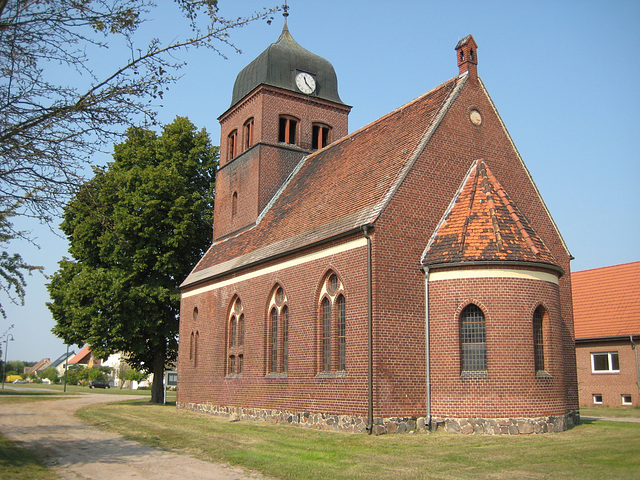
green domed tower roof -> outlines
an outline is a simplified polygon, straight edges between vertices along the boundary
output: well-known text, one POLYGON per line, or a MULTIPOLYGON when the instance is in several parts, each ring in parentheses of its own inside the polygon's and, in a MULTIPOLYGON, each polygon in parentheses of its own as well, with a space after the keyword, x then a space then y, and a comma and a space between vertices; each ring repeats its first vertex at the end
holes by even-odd
POLYGON ((295 77, 297 73, 304 72, 312 74, 316 82, 316 89, 310 96, 343 104, 338 94, 336 73, 331 63, 321 57, 310 52, 299 45, 292 37, 285 22, 283 30, 278 40, 269 47, 238 74, 234 86, 231 107, 237 103, 255 88, 263 84, 278 87, 300 93, 296 86, 295 77))

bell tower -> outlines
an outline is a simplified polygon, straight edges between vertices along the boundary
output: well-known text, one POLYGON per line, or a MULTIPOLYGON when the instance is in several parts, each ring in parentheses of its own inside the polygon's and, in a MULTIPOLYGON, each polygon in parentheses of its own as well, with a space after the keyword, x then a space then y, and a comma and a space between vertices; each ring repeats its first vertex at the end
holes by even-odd
POLYGON ((469 78, 477 78, 477 67, 478 63, 477 54, 477 45, 474 39, 470 34, 458 42, 455 48, 457 55, 457 61, 459 68, 459 75, 467 71, 469 72, 469 78))
POLYGON ((293 38, 287 26, 288 7, 285 6, 283 30, 279 38, 239 73, 235 81, 230 108, 219 117, 221 128, 220 155, 220 167, 217 173, 213 238, 214 242, 243 229, 250 228, 302 158, 348 134, 348 117, 351 107, 343 103, 338 95, 337 78, 333 66, 326 60, 301 47, 293 38))

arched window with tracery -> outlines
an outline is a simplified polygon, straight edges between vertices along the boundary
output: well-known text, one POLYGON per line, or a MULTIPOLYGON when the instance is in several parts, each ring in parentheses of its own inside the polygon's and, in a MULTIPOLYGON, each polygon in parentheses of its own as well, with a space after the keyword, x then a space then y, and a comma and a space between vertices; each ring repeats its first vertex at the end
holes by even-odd
POLYGON ((245 323, 244 319, 243 306, 240 298, 236 296, 231 303, 228 320, 228 353, 227 376, 236 376, 242 374, 243 362, 244 339, 245 323))
POLYGON ((269 304, 269 320, 268 324, 269 332, 269 357, 268 373, 271 375, 286 375, 288 370, 288 336, 289 316, 288 299, 281 285, 276 285, 271 293, 269 304))
POLYGON ((346 307, 346 302, 343 285, 338 276, 333 272, 329 272, 326 276, 321 289, 319 307, 319 357, 320 373, 327 374, 346 371, 346 332, 347 328, 346 307))

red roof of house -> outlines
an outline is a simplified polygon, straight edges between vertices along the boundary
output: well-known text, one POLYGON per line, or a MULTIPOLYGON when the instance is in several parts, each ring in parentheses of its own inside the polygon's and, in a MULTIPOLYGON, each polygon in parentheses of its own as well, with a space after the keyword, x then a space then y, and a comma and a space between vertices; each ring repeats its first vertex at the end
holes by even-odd
POLYGON ((24 370, 25 373, 29 373, 36 372, 44 370, 49 367, 51 363, 49 358, 44 358, 31 367, 26 367, 24 370))
POLYGON ((90 345, 85 345, 79 352, 68 361, 68 365, 79 364, 88 364, 91 358, 90 345))
POLYGON ((640 335, 640 261, 630 263, 575 272, 571 274, 574 315, 575 339, 635 335, 640 335))
POLYGON ((476 160, 473 164, 428 244, 422 259, 423 265, 433 266, 471 262, 479 263, 490 262, 510 262, 543 264, 561 270, 553 255, 518 208, 510 198, 484 160, 476 160))
POLYGON ((253 264, 283 253, 308 246, 372 223, 376 220, 426 146, 434 131, 467 79, 467 75, 463 74, 446 82, 420 97, 363 128, 304 158, 259 218, 254 226, 235 235, 218 240, 209 249, 182 285, 186 287, 202 280, 253 264))

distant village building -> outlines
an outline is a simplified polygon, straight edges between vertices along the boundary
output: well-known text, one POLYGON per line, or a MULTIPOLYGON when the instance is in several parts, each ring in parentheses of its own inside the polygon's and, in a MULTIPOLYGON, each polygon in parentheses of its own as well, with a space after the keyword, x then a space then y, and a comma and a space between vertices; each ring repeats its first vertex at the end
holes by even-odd
POLYGON ((24 373, 27 374, 37 374, 45 370, 51 366, 51 362, 49 358, 43 358, 31 367, 24 367, 24 373))
POLYGON ((461 433, 539 433, 564 430, 579 419, 568 250, 478 74, 477 44, 470 35, 455 46, 458 75, 354 133, 348 134, 349 107, 339 98, 335 71, 329 62, 299 46, 285 24, 281 37, 237 75, 230 108, 219 117, 221 128, 220 168, 217 173, 213 243, 182 285, 177 406, 185 409, 315 427, 377 433, 409 431, 437 426, 461 433))
POLYGON ((576 349, 579 395, 580 405, 587 406, 599 405, 614 407, 640 405, 640 363, 638 350, 640 341, 640 262, 623 264, 575 272, 571 274, 575 325, 576 349))
POLYGON ((77 354, 70 358, 68 362, 69 366, 74 365, 80 365, 86 368, 91 368, 95 366, 100 366, 102 362, 101 359, 96 359, 91 352, 91 345, 85 345, 77 354))

